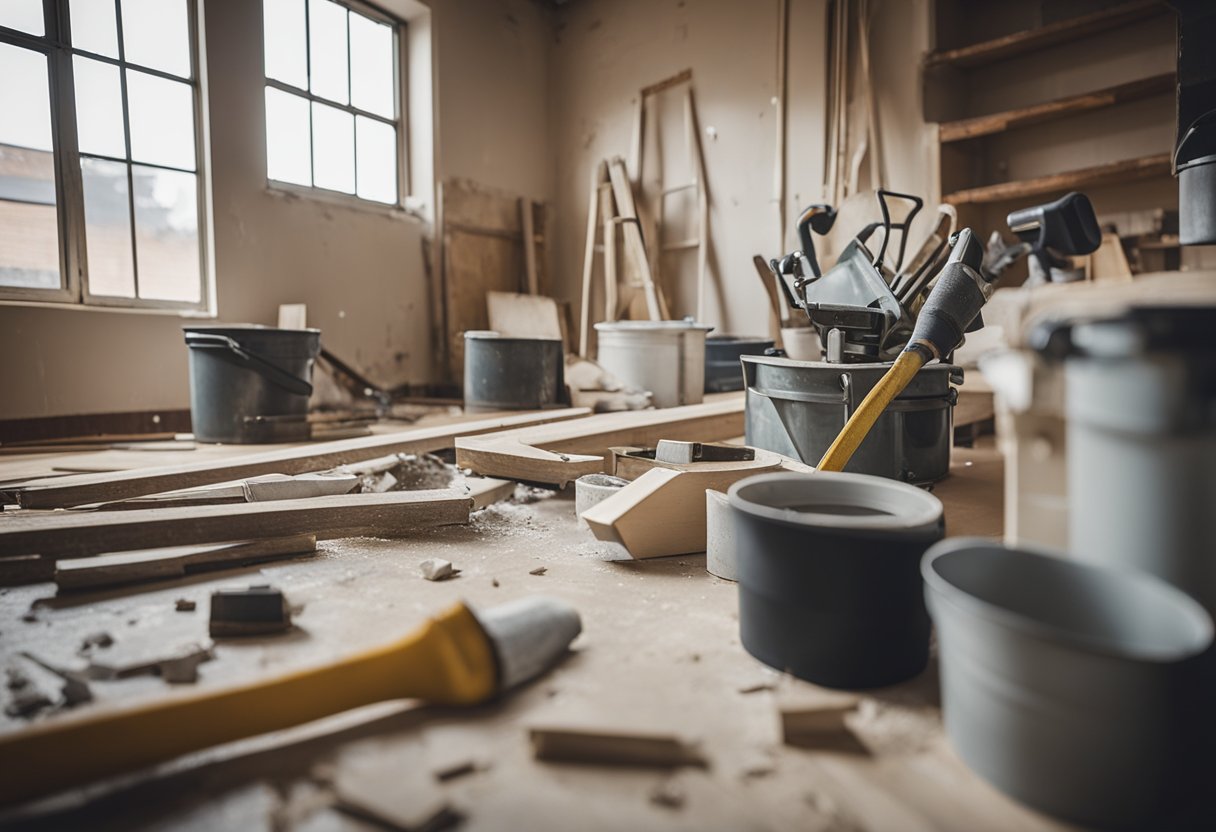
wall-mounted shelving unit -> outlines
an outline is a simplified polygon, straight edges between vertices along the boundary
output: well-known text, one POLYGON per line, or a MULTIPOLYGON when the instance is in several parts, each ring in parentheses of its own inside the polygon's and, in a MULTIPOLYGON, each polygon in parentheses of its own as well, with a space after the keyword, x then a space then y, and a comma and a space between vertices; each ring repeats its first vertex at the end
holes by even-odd
MULTIPOLYGON (((1009 236, 1004 217, 1013 209, 1049 200, 1074 189, 1087 192, 1101 220, 1117 225, 1133 214, 1166 218, 1158 233, 1168 234, 1177 209, 1177 189, 1169 168, 1174 136, 1176 24, 1172 10, 1157 0, 1043 0, 1018 4, 994 0, 935 0, 933 26, 937 48, 925 56, 923 67, 925 119, 938 124, 941 199, 958 207, 961 221, 985 234, 997 229, 1009 236)), ((1137 220, 1135 234, 1144 239, 1143 224, 1137 220)))

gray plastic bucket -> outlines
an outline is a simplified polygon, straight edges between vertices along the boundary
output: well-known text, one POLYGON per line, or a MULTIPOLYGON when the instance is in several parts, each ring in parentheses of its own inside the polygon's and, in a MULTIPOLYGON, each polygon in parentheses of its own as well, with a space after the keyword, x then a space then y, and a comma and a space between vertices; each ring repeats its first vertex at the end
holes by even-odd
POLYGON ((507 337, 492 331, 469 331, 465 333, 464 366, 464 404, 468 412, 526 409, 530 410, 563 406, 566 402, 564 375, 564 348, 561 340, 551 339, 507 337))
POLYGON ((966 764, 1002 791, 1034 808, 1066 819, 1104 827, 1141 825, 1176 807, 1172 798, 1185 792, 1204 718, 1201 654, 1213 643, 1212 621, 1200 605, 1184 593, 1147 574, 1077 563, 1039 551, 1007 548, 989 540, 959 538, 938 543, 927 552, 922 563, 928 605, 937 628, 944 718, 949 738, 966 764))
POLYGON ((704 393, 711 393, 735 391, 744 389, 743 371, 740 362, 741 355, 763 355, 767 349, 772 348, 775 342, 771 339, 752 336, 740 336, 720 334, 708 336, 706 340, 705 381, 704 393))
POLYGON ((196 441, 238 444, 271 441, 279 437, 276 425, 292 426, 291 434, 298 437, 300 426, 306 426, 313 363, 320 350, 319 329, 288 330, 248 325, 233 326, 190 326, 184 328, 184 338, 189 350, 189 365, 192 427, 196 441))
POLYGON ((734 518, 741 643, 750 654, 768 665, 814 683, 835 688, 872 688, 896 683, 921 673, 928 660, 930 622, 925 607, 919 566, 922 553, 945 533, 941 501, 927 492, 893 480, 864 475, 822 472, 811 474, 783 473, 759 475, 735 483, 727 493, 734 518))

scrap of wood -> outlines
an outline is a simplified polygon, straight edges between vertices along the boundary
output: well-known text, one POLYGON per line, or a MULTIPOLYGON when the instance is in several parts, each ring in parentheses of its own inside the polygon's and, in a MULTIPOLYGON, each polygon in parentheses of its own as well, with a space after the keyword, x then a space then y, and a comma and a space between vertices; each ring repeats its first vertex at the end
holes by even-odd
POLYGON ((20 505, 25 508, 52 508, 112 501, 203 485, 245 479, 271 473, 295 474, 324 470, 363 460, 396 453, 420 454, 452 447, 457 437, 563 421, 586 415, 590 412, 581 407, 520 414, 425 428, 417 428, 394 433, 299 446, 288 449, 191 464, 145 468, 135 470, 33 480, 14 489, 20 505))
POLYGON ((757 474, 786 470, 808 472, 813 470, 810 466, 773 452, 755 448, 755 459, 747 461, 668 463, 621 453, 630 449, 614 449, 614 474, 634 480, 581 515, 598 540, 620 543, 635 559, 641 559, 705 551, 707 530, 705 494, 707 490, 724 492, 737 481, 757 474))
POLYGON ((443 790, 435 788, 432 780, 420 781, 394 767, 360 765, 344 767, 337 772, 332 786, 335 796, 334 808, 354 818, 370 821, 380 827, 401 832, 434 832, 452 827, 462 819, 460 812, 450 805, 443 790))
POLYGON ((79 512, 14 517, 0 524, 0 557, 37 553, 49 558, 83 557, 103 553, 162 547, 174 543, 209 543, 312 533, 319 539, 364 536, 392 538, 406 536, 421 528, 467 523, 472 501, 465 493, 449 490, 346 495, 263 503, 89 513, 79 512))
POLYGON ((849 714, 855 712, 860 701, 857 696, 847 694, 827 695, 809 702, 787 703, 779 706, 783 742, 788 745, 807 747, 813 747, 828 743, 849 730, 844 719, 849 714))
POLYGON ((512 498, 517 484, 513 481, 486 477, 470 477, 464 483, 473 502, 472 509, 478 510, 498 502, 502 502, 512 498))
POLYGON ((596 415, 563 424, 544 425, 472 437, 456 438, 457 465, 487 476, 499 476, 522 481, 562 486, 586 474, 607 472, 613 445, 654 445, 661 439, 709 442, 732 438, 743 432, 744 398, 733 395, 710 402, 658 410, 616 412, 596 415))
POLYGON ((251 564, 314 553, 316 549, 316 537, 312 534, 301 534, 286 537, 244 541, 220 545, 182 546, 60 561, 48 560, 59 590, 69 591, 100 588, 135 583, 174 579, 198 572, 251 564))
POLYGON ((706 761, 698 746, 674 735, 636 732, 536 727, 530 729, 529 734, 535 758, 546 761, 629 766, 672 768, 683 766, 706 766, 706 761))
POLYGON ((158 508, 188 505, 223 504, 305 498, 348 493, 358 485, 360 479, 352 474, 340 472, 319 472, 295 475, 269 474, 238 481, 178 490, 102 504, 99 508, 107 510, 126 510, 138 508, 158 508))

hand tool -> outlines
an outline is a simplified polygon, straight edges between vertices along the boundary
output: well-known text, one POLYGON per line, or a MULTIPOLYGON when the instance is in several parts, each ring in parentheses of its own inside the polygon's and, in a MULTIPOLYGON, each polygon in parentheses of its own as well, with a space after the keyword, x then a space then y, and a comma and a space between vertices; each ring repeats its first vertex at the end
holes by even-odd
POLYGON ((302 724, 358 707, 387 700, 411 698, 442 705, 471 705, 481 703, 544 672, 556 663, 582 629, 578 612, 564 602, 532 595, 477 614, 460 602, 400 640, 325 665, 239 686, 126 707, 73 714, 0 737, 0 758, 8 762, 0 782, 0 806, 21 803, 105 777, 151 766, 193 751, 302 724))
POLYGON ((1070 282, 1084 278, 1065 256, 1090 254, 1101 245, 1101 233, 1091 203, 1084 194, 1072 192, 1056 201, 1015 211, 1008 215, 1007 222, 1010 228, 1021 241, 1029 244, 1032 257, 1031 277, 1036 282, 1070 282))

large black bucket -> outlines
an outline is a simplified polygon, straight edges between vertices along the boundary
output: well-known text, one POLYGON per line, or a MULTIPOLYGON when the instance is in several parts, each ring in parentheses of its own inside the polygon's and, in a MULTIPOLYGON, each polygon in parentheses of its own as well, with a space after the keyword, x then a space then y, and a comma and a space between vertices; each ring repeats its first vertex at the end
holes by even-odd
POLYGON ((313 388, 310 381, 313 364, 320 348, 320 329, 287 330, 244 324, 240 326, 191 326, 183 329, 190 356, 191 412, 194 435, 197 441, 242 444, 305 437, 308 402, 313 388))
POLYGON ((925 550, 944 535, 941 501, 922 490, 889 479, 857 474, 819 472, 812 474, 782 473, 753 476, 732 485, 728 495, 735 523, 740 635, 744 648, 762 663, 826 687, 858 689, 892 685, 921 673, 928 660, 930 622, 925 606, 919 564, 925 550))

